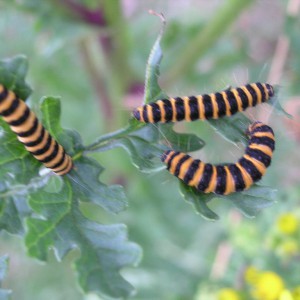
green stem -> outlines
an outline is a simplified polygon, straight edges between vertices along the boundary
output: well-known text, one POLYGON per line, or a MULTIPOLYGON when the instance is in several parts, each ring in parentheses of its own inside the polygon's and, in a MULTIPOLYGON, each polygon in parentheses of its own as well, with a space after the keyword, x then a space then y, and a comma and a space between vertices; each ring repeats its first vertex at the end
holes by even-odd
MULTIPOLYGON (((104 135, 100 137, 93 143, 85 147, 84 153, 85 152, 92 152, 99 149, 99 148, 104 147, 112 140, 123 137, 123 136, 127 135, 132 132, 137 130, 138 128, 135 126, 133 126, 129 125, 129 126, 104 135)), ((144 126, 144 124, 143 123, 140 127, 144 126)))
POLYGON ((203 30, 198 33, 188 45, 182 53, 179 59, 166 77, 163 81, 163 85, 169 85, 174 82, 190 69, 194 66, 198 59, 202 57, 212 46, 227 29, 237 18, 242 11, 249 5, 254 2, 252 0, 226 0, 224 6, 220 8, 213 18, 203 30))

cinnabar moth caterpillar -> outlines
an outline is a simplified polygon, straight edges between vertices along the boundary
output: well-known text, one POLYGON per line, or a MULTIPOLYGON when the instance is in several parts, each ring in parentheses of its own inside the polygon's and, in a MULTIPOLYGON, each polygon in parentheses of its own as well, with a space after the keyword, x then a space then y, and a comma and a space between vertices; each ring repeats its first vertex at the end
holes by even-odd
POLYGON ((237 163, 232 164, 216 165, 205 163, 198 159, 194 159, 185 153, 177 152, 169 150, 163 153, 161 158, 162 162, 166 163, 168 171, 180 179, 189 186, 194 187, 198 190, 205 193, 214 193, 224 195, 247 189, 255 182, 259 180, 265 174, 266 168, 270 165, 275 143, 274 134, 272 128, 260 122, 255 122, 249 126, 247 133, 249 136, 249 142, 244 155, 239 159, 237 163))
POLYGON ((160 122, 164 123, 169 122, 175 122, 184 120, 189 121, 211 119, 216 119, 225 116, 230 116, 247 108, 264 102, 271 98, 274 94, 274 89, 269 83, 252 83, 239 87, 230 89, 215 93, 195 96, 180 97, 158 100, 156 101, 137 108, 133 111, 133 115, 138 121, 146 123, 156 123, 160 122))
POLYGON ((64 149, 48 132, 39 121, 34 113, 29 108, 24 101, 20 100, 14 92, 7 90, 4 86, 0 84, 0 114, 4 120, 17 135, 18 140, 25 145, 25 148, 39 161, 58 175, 65 175, 72 169, 73 165, 71 157, 65 153, 64 149))

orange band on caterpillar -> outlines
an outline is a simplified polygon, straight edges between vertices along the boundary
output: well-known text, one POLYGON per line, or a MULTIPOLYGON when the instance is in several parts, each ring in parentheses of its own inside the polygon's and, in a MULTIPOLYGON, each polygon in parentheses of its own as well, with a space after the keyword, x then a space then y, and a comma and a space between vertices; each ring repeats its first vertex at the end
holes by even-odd
POLYGON ((272 128, 260 122, 255 122, 249 126, 247 133, 249 136, 249 142, 244 155, 239 159, 237 163, 218 165, 214 165, 205 163, 198 159, 194 159, 190 156, 184 153, 169 150, 163 153, 161 160, 166 164, 169 172, 180 179, 188 185, 193 187, 202 192, 207 193, 213 193, 225 195, 238 191, 246 190, 255 182, 261 179, 270 164, 275 146, 275 140, 272 128))
POLYGON ((215 93, 196 96, 169 98, 171 99, 164 99, 138 107, 133 112, 134 117, 141 122, 148 123, 161 123, 182 121, 183 120, 188 121, 212 119, 216 119, 225 116, 230 116, 245 109, 267 101, 274 95, 274 89, 269 83, 253 83, 247 85, 215 93))
POLYGON ((43 126, 39 121, 36 116, 29 108, 26 103, 18 98, 14 92, 7 90, 4 86, 0 84, 0 114, 4 120, 17 135, 18 140, 23 143, 27 151, 28 151, 39 161, 58 175, 65 175, 72 169, 73 165, 71 157, 65 153, 64 148, 59 144, 57 142, 43 126))

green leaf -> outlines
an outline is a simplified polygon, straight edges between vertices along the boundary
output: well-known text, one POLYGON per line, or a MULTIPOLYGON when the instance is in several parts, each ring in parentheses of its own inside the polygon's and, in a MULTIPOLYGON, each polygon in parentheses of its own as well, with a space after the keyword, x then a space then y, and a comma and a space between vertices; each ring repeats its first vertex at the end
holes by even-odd
POLYGON ((279 99, 279 97, 274 97, 267 102, 268 104, 273 106, 278 114, 281 115, 282 115, 289 118, 290 119, 294 118, 293 117, 293 116, 286 112, 280 104, 279 99))
POLYGON ((7 124, 2 120, 0 120, 0 124, 2 132, 0 136, 0 197, 1 201, 0 208, 0 230, 5 230, 13 234, 24 235, 23 221, 31 213, 26 201, 26 196, 32 187, 30 183, 32 177, 38 176, 39 169, 41 165, 37 160, 33 158, 31 154, 27 152, 23 145, 18 141, 16 135, 12 132, 7 124))
POLYGON ((27 73, 28 69, 28 61, 26 57, 22 55, 18 55, 9 59, 0 60, 0 83, 4 85, 8 89, 14 91, 20 98, 24 100, 28 98, 32 91, 30 87, 25 83, 25 77, 27 73))
POLYGON ((208 194, 198 191, 194 188, 188 186, 181 181, 180 182, 180 191, 186 201, 192 204, 197 212, 204 218, 211 221, 217 220, 219 218, 206 204, 213 199, 218 199, 227 201, 231 201, 233 205, 239 209, 245 216, 252 218, 256 216, 260 210, 272 205, 274 203, 276 194, 276 190, 273 189, 266 186, 255 184, 249 189, 241 192, 238 192, 227 195, 218 195, 212 193, 208 194))
POLYGON ((237 144, 235 143, 242 142, 245 146, 248 142, 248 139, 246 135, 246 131, 251 122, 245 115, 241 113, 238 113, 230 117, 224 117, 214 120, 210 120, 208 121, 212 127, 216 130, 216 132, 222 136, 227 140, 231 142, 237 144))
POLYGON ((136 167, 142 172, 149 173, 161 168, 161 165, 158 159, 162 153, 161 149, 154 145, 148 143, 139 138, 129 137, 130 138, 125 138, 111 143, 111 147, 122 147, 129 154, 133 164, 136 167), (156 158, 156 163, 155 161, 156 158))
POLYGON ((207 194, 201 193, 194 188, 188 186, 181 181, 180 181, 179 185, 180 191, 185 201, 186 201, 194 206, 195 211, 201 215, 204 219, 211 221, 215 221, 219 219, 219 216, 208 207, 207 204, 211 199, 215 197, 215 195, 211 194, 207 194))
POLYGON ((101 137, 94 145, 88 146, 86 152, 93 151, 106 151, 117 147, 121 147, 129 154, 133 164, 142 172, 149 173, 159 170, 163 168, 160 158, 163 152, 170 148, 180 151, 195 151, 203 147, 204 142, 194 134, 184 134, 173 131, 173 124, 163 124, 159 125, 147 124, 145 125, 135 121, 130 121, 130 125, 122 130, 101 137))
POLYGON ((66 152, 70 154, 74 153, 73 144, 73 140, 74 136, 70 135, 68 131, 63 130, 60 124, 61 109, 60 102, 60 97, 53 97, 50 96, 41 98, 41 106, 40 106, 42 114, 42 122, 44 126, 55 139, 65 148, 66 152))
MULTIPOLYGON (((8 265, 8 260, 9 260, 7 256, 5 255, 0 257, 0 284, 2 285, 3 280, 4 280, 7 273, 8 265)), ((11 294, 11 290, 4 289, 0 289, 0 300, 7 300, 11 298, 10 296, 11 294)))
POLYGON ((120 269, 137 263, 140 255, 140 250, 138 246, 127 241, 124 226, 119 224, 109 225, 102 225, 88 220, 83 216, 78 207, 78 195, 73 192, 72 184, 67 179, 60 192, 55 194, 42 191, 31 194, 29 201, 31 207, 41 218, 30 218, 27 220, 28 232, 26 239, 26 244, 29 254, 41 260, 46 260, 49 247, 53 247, 58 258, 61 259, 70 251, 75 247, 80 249, 81 256, 75 263, 79 278, 79 282, 82 288, 86 292, 95 292, 99 294, 117 298, 127 297, 132 293, 133 289, 131 285, 121 277, 119 273, 120 269))
POLYGON ((158 83, 158 79, 160 72, 159 70, 161 61, 163 56, 162 50, 160 44, 165 28, 165 22, 166 21, 162 20, 161 29, 159 34, 153 46, 147 61, 145 80, 144 103, 146 104, 162 98, 166 98, 166 96, 161 89, 158 83))
POLYGON ((86 157, 81 157, 75 161, 75 165, 74 169, 70 174, 66 175, 70 180, 72 187, 72 196, 76 199, 80 199, 80 201, 93 203, 101 207, 110 212, 115 213, 119 213, 127 207, 127 199, 122 186, 118 185, 114 185, 108 186, 99 181, 99 175, 103 172, 104 168, 99 165, 97 161, 91 159, 86 157))
POLYGON ((7 163, 15 161, 15 160, 20 158, 24 158, 29 155, 25 148, 17 139, 16 134, 12 132, 9 126, 1 119, 0 122, 0 128, 1 132, 0 137, 1 144, 0 153, 0 166, 7 163))
POLYGON ((161 132, 162 138, 162 142, 164 142, 171 148, 176 151, 187 152, 191 152, 199 150, 205 146, 205 142, 197 136, 195 134, 179 133, 174 131, 173 128, 174 124, 163 124, 159 127, 161 132))
POLYGON ((23 235, 24 231, 23 221, 25 217, 27 217, 30 213, 26 200, 26 196, 16 195, 18 196, 11 196, 1 197, 0 212, 0 229, 8 232, 12 234, 23 235))
POLYGON ((256 184, 249 189, 240 193, 235 193, 230 195, 226 198, 234 204, 245 216, 250 217, 255 217, 260 210, 270 206, 274 203, 276 194, 277 191, 269 187, 256 184))
POLYGON ((118 147, 125 149, 129 154, 135 166, 144 172, 150 172, 157 168, 158 165, 151 161, 153 160, 151 159, 160 157, 162 153, 162 145, 157 144, 159 137, 159 133, 156 127, 149 124, 145 125, 134 121, 130 121, 130 126, 115 132, 105 135, 101 137, 93 144, 87 147, 86 148, 85 153, 97 151, 101 152, 109 150, 118 147))
MULTIPOLYGON (((0 137, 0 228, 14 234, 26 235, 26 244, 30 255, 42 260, 46 260, 49 247, 53 247, 60 260, 75 247, 80 249, 81 257, 75 262, 81 286, 85 292, 94 291, 101 295, 107 295, 117 298, 124 298, 131 294, 133 290, 132 286, 119 275, 120 269, 136 263, 139 257, 140 250, 138 246, 127 241, 125 227, 119 224, 113 225, 102 225, 88 220, 80 211, 80 202, 88 202, 100 206, 110 212, 115 213, 124 210, 128 202, 122 187, 117 185, 107 186, 100 181, 99 177, 103 169, 97 162, 82 156, 83 147, 80 136, 76 132, 62 130, 60 123, 60 100, 56 97, 44 97, 41 102, 42 123, 55 139, 64 146, 67 152, 74 156, 74 170, 65 176, 61 177, 55 176, 49 171, 39 176, 39 169, 43 166, 24 147, 18 140, 16 136, 5 123, 1 120, 2 130, 0 137), (28 226, 22 226, 26 217, 28 226)), ((24 97, 29 94, 24 78, 27 70, 27 61, 21 57, 0 63, 0 71, 4 84, 15 91, 19 95, 23 92, 24 97)))
MULTIPOLYGON (((111 212, 116 213, 122 211, 127 206, 127 202, 122 186, 112 186, 108 187, 99 181, 99 176, 103 169, 97 162, 81 156, 75 163, 76 171, 73 171, 69 176, 73 183, 74 190, 82 197, 81 201, 89 201, 98 205, 111 212)), ((69 148, 73 152, 80 152, 83 148, 80 137, 75 131, 64 131, 61 127, 59 122, 60 112, 60 99, 52 97, 43 97, 41 107, 43 116, 42 119, 45 126, 54 137, 65 147, 66 151, 70 153, 69 148)), ((14 133, 9 133, 8 143, 4 140, 2 144, 5 148, 0 150, 4 153, 11 153, 10 160, 14 162, 15 167, 10 163, 10 170, 14 169, 14 176, 19 176, 19 183, 22 176, 25 180, 29 180, 28 172, 30 172, 32 178, 38 175, 38 169, 41 165, 38 161, 31 156, 24 148, 22 144, 17 141, 14 133), (20 152, 15 153, 15 148, 14 144, 23 148, 25 150, 21 152, 24 156, 20 157, 20 152), (20 163, 25 166, 20 167, 20 163), (24 160, 25 156, 29 158, 24 160), (11 141, 13 139, 14 145, 11 141)), ((8 159, 3 162, 7 163, 8 159)), ((1 168, 1 159, 0 166, 1 168)))

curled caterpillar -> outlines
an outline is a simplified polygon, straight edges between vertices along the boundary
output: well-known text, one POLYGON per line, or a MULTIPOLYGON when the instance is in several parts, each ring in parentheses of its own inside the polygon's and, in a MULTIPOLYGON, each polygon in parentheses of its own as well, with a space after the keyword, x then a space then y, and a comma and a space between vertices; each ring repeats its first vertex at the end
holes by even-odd
POLYGON ((0 84, 0 114, 4 120, 17 135, 18 140, 23 143, 27 151, 28 151, 39 161, 58 175, 65 175, 72 169, 73 165, 71 157, 65 153, 64 149, 49 133, 38 120, 36 116, 23 101, 18 98, 14 92, 7 90, 4 86, 0 84))
POLYGON ((255 122, 250 125, 247 131, 249 138, 248 146, 245 150, 245 154, 239 159, 237 163, 218 165, 207 164, 198 159, 194 159, 185 153, 177 152, 169 150, 163 153, 161 158, 162 162, 166 163, 168 171, 180 179, 189 186, 194 187, 198 190, 205 193, 213 193, 225 195, 238 191, 246 190, 255 182, 261 179, 270 163, 275 146, 275 140, 272 128, 260 122, 255 122))
POLYGON ((266 101, 274 95, 274 89, 269 83, 252 83, 243 86, 215 93, 196 96, 180 97, 159 100, 155 102, 138 107, 133 111, 133 115, 138 121, 146 123, 160 123, 183 121, 181 120, 189 121, 211 119, 216 119, 223 116, 229 116, 266 101))

